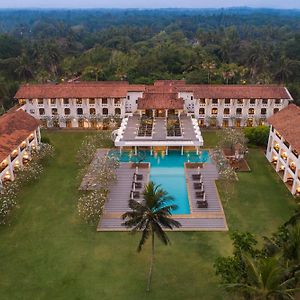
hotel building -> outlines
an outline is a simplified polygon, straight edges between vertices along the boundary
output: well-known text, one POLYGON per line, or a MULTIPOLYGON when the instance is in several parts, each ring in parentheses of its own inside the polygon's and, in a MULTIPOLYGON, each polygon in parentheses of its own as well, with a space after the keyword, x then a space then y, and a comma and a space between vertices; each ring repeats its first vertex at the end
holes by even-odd
POLYGON ((176 81, 160 80, 151 85, 138 85, 125 82, 87 82, 52 84, 28 84, 21 86, 15 97, 29 114, 42 121, 43 126, 69 128, 77 127, 84 128, 102 128, 104 119, 110 117, 117 117, 122 118, 131 116, 135 114, 146 115, 156 117, 166 117, 171 114, 179 115, 183 113, 194 118, 200 126, 213 126, 224 127, 233 126, 238 127, 265 124, 268 118, 288 105, 293 98, 284 86, 264 85, 191 85, 181 80, 176 81))
POLYGON ((293 104, 290 105, 268 119, 268 123, 271 125, 266 156, 273 166, 276 171, 282 179, 293 195, 300 195, 300 126, 299 128, 300 120, 300 107, 293 104))
POLYGON ((31 150, 37 148, 41 139, 39 124, 39 121, 22 110, 20 110, 9 112, 0 117, 0 189, 5 181, 14 181, 18 168, 19 169, 31 159, 31 150))

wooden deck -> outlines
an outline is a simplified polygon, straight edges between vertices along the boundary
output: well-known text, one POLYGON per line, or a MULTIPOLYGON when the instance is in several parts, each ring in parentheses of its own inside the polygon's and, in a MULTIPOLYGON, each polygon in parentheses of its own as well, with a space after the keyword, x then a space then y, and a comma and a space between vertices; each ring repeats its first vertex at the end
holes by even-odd
MULTIPOLYGON (((207 194, 208 208, 197 208, 195 194, 193 186, 192 174, 196 173, 198 169, 193 169, 185 168, 186 178, 186 182, 188 190, 191 214, 181 215, 173 215, 173 218, 181 223, 183 227, 173 230, 178 231, 227 231, 228 229, 222 205, 218 193, 215 181, 218 177, 218 173, 214 164, 210 163, 205 163, 201 169, 203 177, 205 192, 207 194)), ((113 185, 108 200, 105 205, 103 214, 97 228, 97 231, 128 231, 124 226, 123 228, 121 218, 122 214, 128 210, 128 202, 131 188, 133 173, 134 175, 135 169, 128 163, 121 163, 120 167, 117 171, 117 180, 113 185)), ((139 169, 139 173, 143 175, 143 186, 148 182, 150 173, 150 168, 145 169, 139 169)))

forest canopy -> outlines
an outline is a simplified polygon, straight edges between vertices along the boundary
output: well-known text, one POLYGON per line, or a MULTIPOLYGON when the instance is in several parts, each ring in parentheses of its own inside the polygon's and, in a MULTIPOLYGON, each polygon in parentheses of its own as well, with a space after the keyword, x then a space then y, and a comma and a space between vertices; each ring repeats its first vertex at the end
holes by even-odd
POLYGON ((11 107, 13 97, 20 83, 29 82, 59 82, 77 79, 86 80, 127 80, 132 83, 150 83, 157 79, 184 79, 190 83, 257 84, 283 84, 287 86, 297 103, 300 97, 300 11, 240 8, 242 9, 198 10, 171 9, 149 10, 0 10, 0 109, 11 107))

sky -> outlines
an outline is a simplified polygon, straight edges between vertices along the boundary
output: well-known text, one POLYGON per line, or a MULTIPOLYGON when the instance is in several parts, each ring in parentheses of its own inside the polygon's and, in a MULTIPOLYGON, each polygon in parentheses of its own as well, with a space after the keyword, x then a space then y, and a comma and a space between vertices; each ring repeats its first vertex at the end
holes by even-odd
POLYGON ((283 9, 296 8, 300 8, 300 0, 109 0, 111 1, 105 0, 0 0, 0 8, 172 8, 213 8, 245 6, 254 7, 285 8, 283 9))

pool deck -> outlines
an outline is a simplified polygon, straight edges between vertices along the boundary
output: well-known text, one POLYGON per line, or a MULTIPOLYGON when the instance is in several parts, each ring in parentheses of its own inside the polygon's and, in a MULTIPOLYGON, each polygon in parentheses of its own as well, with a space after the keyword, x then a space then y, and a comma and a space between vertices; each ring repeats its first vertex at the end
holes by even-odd
MULTIPOLYGON (((218 177, 217 169, 213 163, 204 163, 201 169, 206 196, 208 203, 208 208, 197 208, 196 202, 197 200, 194 196, 192 174, 196 173, 198 169, 190 169, 185 167, 186 181, 190 206, 191 214, 179 215, 173 215, 173 218, 181 223, 182 227, 173 229, 176 231, 227 231, 228 229, 227 223, 215 182, 218 177)), ((131 188, 133 174, 135 171, 131 163, 121 163, 120 167, 117 171, 117 181, 112 185, 108 200, 105 205, 103 214, 97 228, 97 231, 129 231, 122 224, 121 215, 128 210, 128 201, 131 188)), ((143 169, 139 169, 139 173, 143 175, 143 186, 149 181, 150 173, 150 168, 143 169)))

